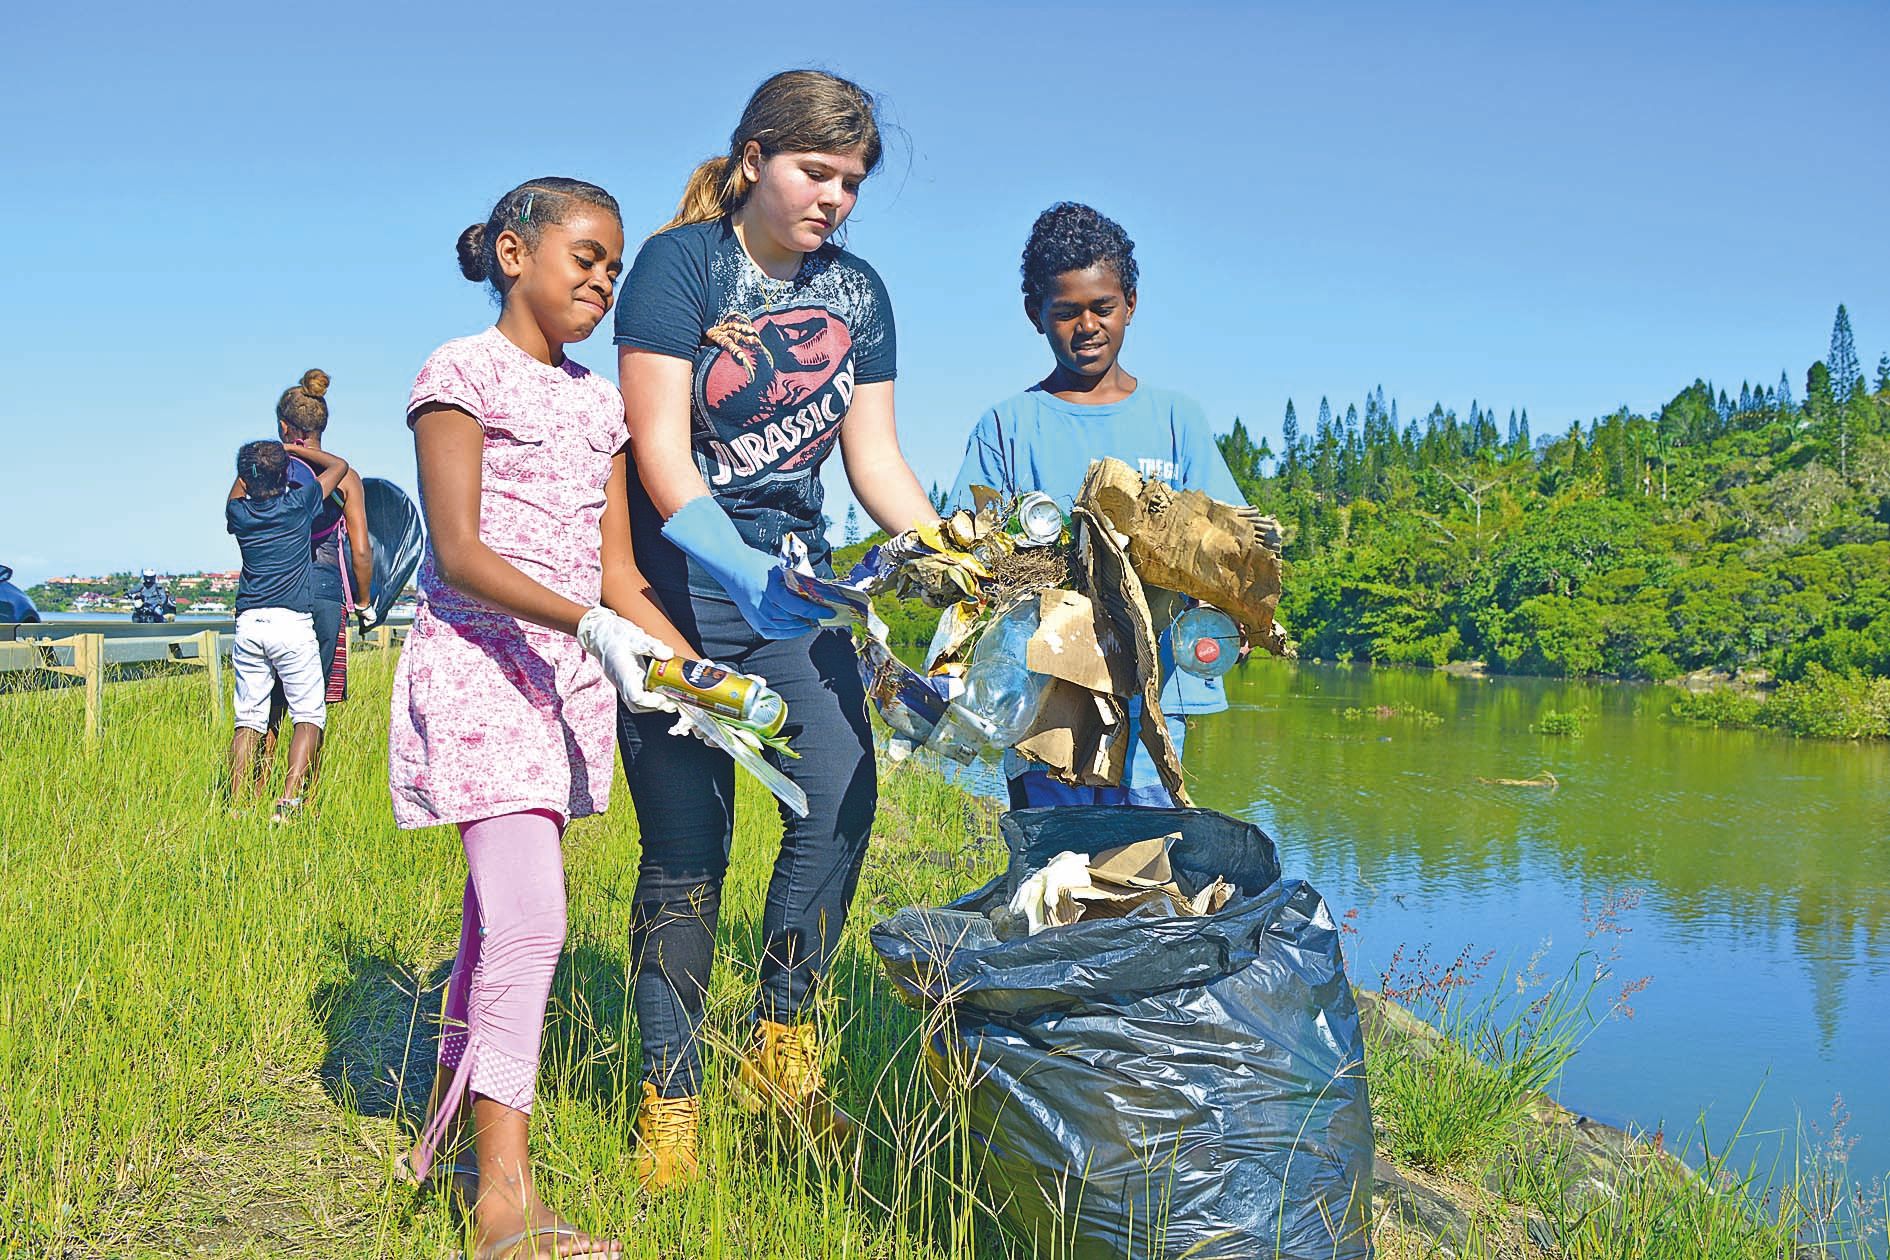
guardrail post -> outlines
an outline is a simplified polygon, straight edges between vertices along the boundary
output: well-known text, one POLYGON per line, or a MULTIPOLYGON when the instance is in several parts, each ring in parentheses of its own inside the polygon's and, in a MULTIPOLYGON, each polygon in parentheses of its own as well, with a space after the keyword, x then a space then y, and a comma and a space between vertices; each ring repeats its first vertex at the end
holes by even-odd
POLYGON ((98 740, 101 720, 103 673, 103 635, 95 633, 73 635, 74 666, 84 680, 85 693, 84 702, 85 737, 88 748, 95 748, 98 740))
POLYGON ((197 635, 199 660, 203 665, 209 681, 210 695, 210 710, 213 726, 221 726, 223 714, 223 693, 220 633, 212 628, 201 632, 197 635))

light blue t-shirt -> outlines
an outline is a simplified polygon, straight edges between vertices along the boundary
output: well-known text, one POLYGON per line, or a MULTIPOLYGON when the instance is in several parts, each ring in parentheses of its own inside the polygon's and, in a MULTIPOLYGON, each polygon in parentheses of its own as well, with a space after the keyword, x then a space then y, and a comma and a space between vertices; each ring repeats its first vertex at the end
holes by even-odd
MULTIPOLYGON (((1048 494, 1068 513, 1091 461, 1111 456, 1177 490, 1200 490, 1213 499, 1239 504, 1245 500, 1216 445, 1205 412, 1191 398, 1143 382, 1123 401, 1097 405, 1068 402, 1036 386, 1001 402, 982 415, 973 430, 951 496, 952 507, 972 507, 971 485, 986 485, 1009 497, 1034 490, 1048 494)), ((1228 707, 1220 679, 1203 679, 1175 670, 1165 627, 1160 627, 1161 701, 1179 755, 1185 730, 1179 715, 1217 713, 1228 707)), ((1148 754, 1135 740, 1127 781, 1130 788, 1159 782, 1148 754)), ((1007 752, 1006 773, 1020 774, 1029 764, 1007 752)), ((1132 718, 1139 721, 1140 701, 1132 703, 1132 718)))

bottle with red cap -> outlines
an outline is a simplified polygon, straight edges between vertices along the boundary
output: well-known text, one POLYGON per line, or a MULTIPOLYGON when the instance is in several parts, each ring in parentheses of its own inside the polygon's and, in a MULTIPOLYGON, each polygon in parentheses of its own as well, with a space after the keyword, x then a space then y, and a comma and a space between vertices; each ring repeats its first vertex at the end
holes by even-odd
POLYGON ((1214 607, 1203 605, 1184 610, 1173 622, 1170 637, 1176 667, 1197 677, 1214 678, 1226 674, 1239 659, 1241 642, 1239 626, 1229 615, 1214 607))

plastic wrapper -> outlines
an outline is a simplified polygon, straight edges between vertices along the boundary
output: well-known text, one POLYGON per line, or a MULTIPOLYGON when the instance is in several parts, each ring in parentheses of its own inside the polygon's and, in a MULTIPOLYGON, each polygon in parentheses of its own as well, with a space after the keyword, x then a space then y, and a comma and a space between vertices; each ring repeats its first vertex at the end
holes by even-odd
POLYGON ((1319 894, 1302 881, 1282 881, 1273 843, 1259 828, 1210 811, 1075 807, 1010 812, 1000 826, 1012 856, 1006 874, 943 909, 905 909, 872 929, 872 943, 905 999, 940 1014, 926 1056, 937 1088, 962 1091, 982 1191, 1009 1229, 1039 1253, 1083 1260, 1122 1257, 1204 1260, 1365 1260, 1369 1255, 1372 1136, 1358 1011, 1342 965, 1337 927, 1319 894), (1011 940, 998 940, 990 916, 1006 907, 1023 882, 1064 851, 1088 852, 1179 832, 1167 851, 1176 883, 1190 896, 1224 877, 1233 889, 1220 911, 1197 917, 1132 917, 1079 922, 1011 940))

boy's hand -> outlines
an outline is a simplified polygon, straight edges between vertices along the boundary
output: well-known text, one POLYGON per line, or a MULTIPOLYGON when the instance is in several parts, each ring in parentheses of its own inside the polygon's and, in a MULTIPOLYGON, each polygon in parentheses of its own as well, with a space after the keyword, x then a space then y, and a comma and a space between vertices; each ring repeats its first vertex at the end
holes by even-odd
POLYGON ((356 603, 353 608, 359 631, 364 635, 379 624, 380 619, 374 605, 367 603, 356 603))

